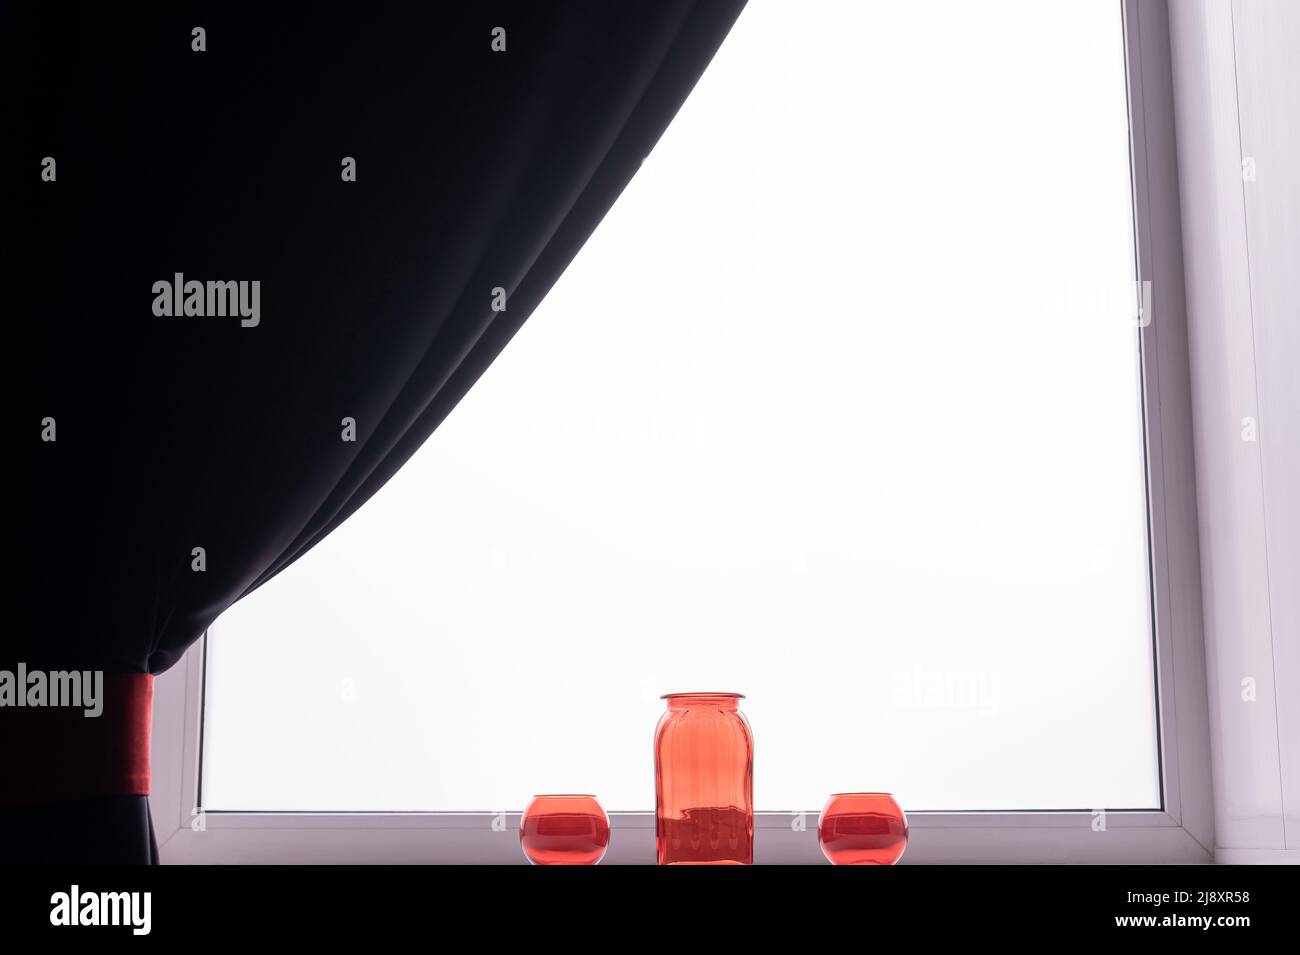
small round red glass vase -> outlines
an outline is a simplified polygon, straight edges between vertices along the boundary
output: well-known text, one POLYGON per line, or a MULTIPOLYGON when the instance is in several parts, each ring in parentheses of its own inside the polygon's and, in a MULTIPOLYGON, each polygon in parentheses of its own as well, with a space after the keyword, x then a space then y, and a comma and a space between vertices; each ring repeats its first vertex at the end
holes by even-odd
POLYGON ((594 796, 587 794, 543 794, 534 796, 525 810, 520 824, 520 842, 525 857, 535 865, 596 865, 601 861, 608 847, 610 832, 608 817, 594 796))
POLYGON ((901 858, 908 842, 908 826, 905 814, 890 793, 840 793, 830 796, 819 818, 819 840, 824 855, 833 865, 893 865, 901 858))

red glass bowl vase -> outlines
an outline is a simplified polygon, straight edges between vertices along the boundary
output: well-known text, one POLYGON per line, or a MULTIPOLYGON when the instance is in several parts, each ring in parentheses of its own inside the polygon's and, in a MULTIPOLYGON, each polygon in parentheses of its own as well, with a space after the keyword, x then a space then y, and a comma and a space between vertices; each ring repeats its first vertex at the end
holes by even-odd
POLYGON ((753 864, 752 734, 747 720, 739 710, 740 693, 683 693, 666 695, 667 709, 659 721, 655 736, 656 804, 656 856, 659 865, 702 865, 753 864))
POLYGON ((610 829, 607 815, 594 796, 587 794, 545 794, 534 796, 524 812, 520 827, 520 843, 525 856, 531 863, 539 865, 596 865, 604 856, 609 843, 610 829))
POLYGON ((901 858, 908 842, 908 826, 905 813, 889 793, 839 793, 831 796, 824 807, 819 822, 819 840, 824 855, 833 865, 893 865, 901 858))

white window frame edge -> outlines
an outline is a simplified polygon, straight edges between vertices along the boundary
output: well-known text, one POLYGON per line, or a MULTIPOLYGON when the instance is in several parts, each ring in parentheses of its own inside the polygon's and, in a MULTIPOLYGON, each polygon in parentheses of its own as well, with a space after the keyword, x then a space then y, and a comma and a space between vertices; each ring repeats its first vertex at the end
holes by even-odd
MULTIPOLYGON (((1152 283, 1152 320, 1139 330, 1143 379, 1152 592, 1163 810, 1107 811, 1102 829, 1095 811, 1027 812, 910 812, 911 837, 904 863, 1207 863, 1213 861, 1213 803, 1192 438, 1191 406, 1167 0, 1123 0, 1138 278, 1152 283)), ((152 750, 153 790, 150 801, 163 863, 523 863, 517 840, 520 813, 301 813, 205 811, 198 807, 205 637, 155 686, 152 750)), ((816 834, 817 808, 801 813, 757 813, 755 856, 758 863, 821 863, 816 834)), ((653 861, 654 814, 612 813, 613 834, 606 863, 653 861)), ((652 757, 647 727, 647 761, 652 757)))

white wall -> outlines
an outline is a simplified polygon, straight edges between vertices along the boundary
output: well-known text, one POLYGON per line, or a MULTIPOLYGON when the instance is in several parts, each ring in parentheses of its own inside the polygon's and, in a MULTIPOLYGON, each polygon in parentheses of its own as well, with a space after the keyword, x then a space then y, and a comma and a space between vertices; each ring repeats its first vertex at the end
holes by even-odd
POLYGON ((1188 0, 1169 4, 1192 382, 1206 649, 1212 725, 1217 854, 1220 861, 1295 861, 1300 855, 1300 4, 1292 0, 1188 0))

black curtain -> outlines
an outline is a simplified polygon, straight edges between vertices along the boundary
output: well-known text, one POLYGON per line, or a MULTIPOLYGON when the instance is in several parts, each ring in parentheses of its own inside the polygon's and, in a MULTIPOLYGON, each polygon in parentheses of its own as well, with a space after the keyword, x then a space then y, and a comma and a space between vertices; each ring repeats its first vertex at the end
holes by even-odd
MULTIPOLYGON (((380 488, 440 423, 545 295, 654 145, 737 17, 744 0, 673 0, 475 3, 316 5, 18 5, 3 15, 9 89, 20 91, 11 183, 26 213, 10 225, 23 250, 6 283, 20 336, 11 357, 11 379, 22 386, 13 438, 28 463, 28 538, 21 544, 27 617, 0 664, 158 673, 168 668, 222 611, 303 554, 380 488), (258 318, 156 315, 154 282, 259 282, 258 318), (355 160, 355 181, 343 181, 347 157, 355 160)), ((143 796, 81 804, 75 825, 53 823, 48 805, 0 811, 0 844, 45 861, 150 861, 152 840, 143 796)))

